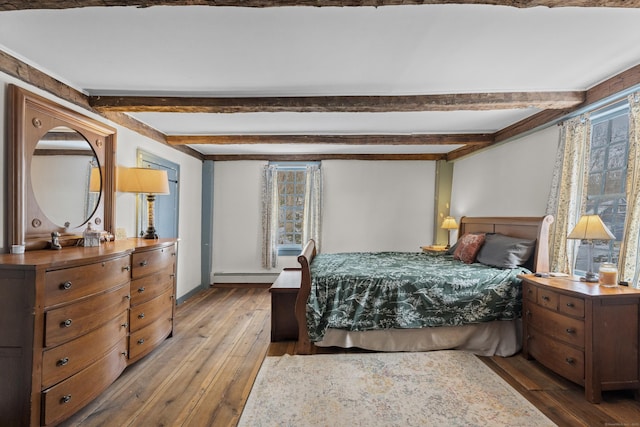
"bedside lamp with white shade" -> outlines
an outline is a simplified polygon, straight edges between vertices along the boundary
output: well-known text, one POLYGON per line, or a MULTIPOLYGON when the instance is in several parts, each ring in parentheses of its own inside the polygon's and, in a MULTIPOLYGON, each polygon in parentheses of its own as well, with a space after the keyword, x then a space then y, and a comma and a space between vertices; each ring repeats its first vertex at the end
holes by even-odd
POLYGON ((615 240, 615 236, 613 234, 606 226, 598 215, 583 215, 574 228, 567 237, 569 239, 574 239, 587 241, 588 245, 588 270, 585 275, 585 277, 580 279, 587 282, 598 282, 599 278, 598 274, 593 271, 593 240, 615 240))
POLYGON ((448 238, 447 241, 447 246, 445 247, 449 248, 450 246, 450 234, 451 230, 453 230, 458 229, 458 225, 454 217, 450 216, 446 216, 448 217, 445 217, 441 226, 442 229, 446 229, 448 238))

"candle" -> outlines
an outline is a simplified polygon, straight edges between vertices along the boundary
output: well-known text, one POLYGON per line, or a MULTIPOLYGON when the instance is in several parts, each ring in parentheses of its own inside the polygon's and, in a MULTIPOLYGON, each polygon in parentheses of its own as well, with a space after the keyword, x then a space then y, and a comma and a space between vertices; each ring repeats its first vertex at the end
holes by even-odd
POLYGON ((618 281, 617 276, 618 275, 617 268, 614 264, 610 263, 604 263, 600 266, 599 273, 599 284, 603 286, 609 287, 616 286, 618 281))

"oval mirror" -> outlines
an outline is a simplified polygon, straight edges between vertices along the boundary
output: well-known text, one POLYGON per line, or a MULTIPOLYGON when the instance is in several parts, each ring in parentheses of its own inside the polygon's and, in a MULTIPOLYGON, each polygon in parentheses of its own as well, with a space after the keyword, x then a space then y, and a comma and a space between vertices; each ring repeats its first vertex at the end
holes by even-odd
POLYGON ((96 154, 90 144, 79 132, 64 126, 59 126, 47 132, 37 143, 31 161, 31 180, 34 196, 40 208, 50 221, 61 227, 68 228, 73 228, 81 226, 91 218, 99 203, 102 186, 102 181, 100 169, 96 154))

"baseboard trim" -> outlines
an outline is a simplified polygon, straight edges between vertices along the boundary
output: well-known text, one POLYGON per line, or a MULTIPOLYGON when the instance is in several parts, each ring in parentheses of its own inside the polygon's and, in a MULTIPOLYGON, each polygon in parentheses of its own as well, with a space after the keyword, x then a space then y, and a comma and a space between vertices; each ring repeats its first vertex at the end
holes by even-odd
POLYGON ((179 305, 183 303, 189 298, 207 289, 208 287, 209 286, 199 285, 193 289, 188 292, 184 295, 180 297, 176 300, 176 305, 179 305))
POLYGON ((279 273, 214 273, 213 278, 213 285, 227 283, 256 284, 264 284, 268 283, 272 284, 278 277, 279 273))

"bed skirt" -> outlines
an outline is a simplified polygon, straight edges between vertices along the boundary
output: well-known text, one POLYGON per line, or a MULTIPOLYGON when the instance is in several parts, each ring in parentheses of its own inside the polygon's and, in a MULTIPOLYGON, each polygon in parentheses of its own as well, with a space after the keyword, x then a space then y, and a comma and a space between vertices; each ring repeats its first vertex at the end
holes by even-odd
POLYGON ((454 349, 470 351, 479 356, 512 356, 521 350, 522 341, 521 318, 509 321, 497 321, 459 326, 446 326, 430 328, 412 329, 393 329, 366 331, 350 331, 335 329, 328 329, 322 341, 314 343, 316 346, 349 348, 354 347, 376 351, 424 351, 454 349))

